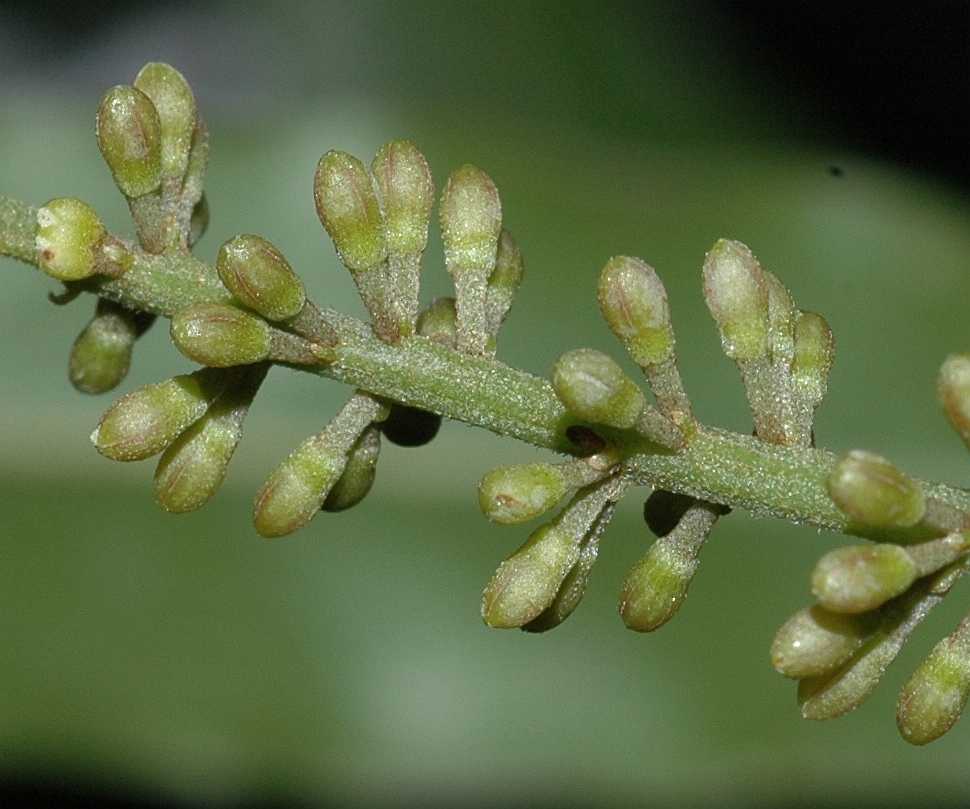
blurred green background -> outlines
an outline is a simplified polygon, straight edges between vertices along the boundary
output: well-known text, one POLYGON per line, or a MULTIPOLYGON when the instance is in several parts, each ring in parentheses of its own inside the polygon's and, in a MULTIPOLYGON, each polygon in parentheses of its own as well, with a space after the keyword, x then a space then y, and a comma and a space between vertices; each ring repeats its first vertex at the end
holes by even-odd
MULTIPOLYGON (((624 572, 652 541, 640 517, 642 494, 622 502, 581 610, 544 637, 486 630, 478 616, 479 589, 529 529, 489 526, 476 508, 475 483, 493 465, 539 458, 533 449, 450 423, 431 446, 413 451, 386 445, 375 490, 360 508, 320 518, 296 537, 267 544, 250 528, 250 498, 262 479, 296 442, 322 427, 347 391, 285 370, 270 374, 222 493, 197 515, 167 517, 150 500, 151 464, 115 465, 96 455, 86 438, 112 397, 84 398, 70 389, 65 372, 68 347, 91 313, 90 300, 55 309, 44 297, 54 284, 5 259, 0 304, 0 603, 0 778, 87 783, 209 805, 268 799, 344 806, 459 805, 561 806, 901 804, 915 799, 958 800, 965 791, 966 724, 926 750, 899 741, 894 725, 895 692, 924 653, 961 615, 959 594, 930 618, 863 710, 831 724, 800 721, 791 684, 772 672, 766 655, 775 627, 806 600, 813 559, 840 539, 738 513, 718 525, 683 612, 657 635, 640 637, 624 629, 614 606, 624 572)), ((37 202, 73 194, 94 203, 112 227, 127 231, 126 212, 96 151, 92 117, 100 94, 153 58, 172 62, 192 81, 213 133, 208 195, 214 216, 198 253, 210 261, 220 243, 240 231, 264 234, 283 249, 318 301, 358 315, 362 309, 316 218, 310 193, 314 162, 331 146, 369 158, 385 139, 408 136, 425 150, 439 185, 459 162, 473 161, 492 173, 527 262, 527 278, 499 344, 502 359, 541 374, 564 349, 586 345, 622 355, 597 313, 594 288, 597 271, 612 253, 640 255, 655 265, 669 288, 684 378, 702 420, 746 432, 750 428, 739 380, 722 354, 698 290, 702 254, 719 235, 741 239, 790 286, 800 306, 826 314, 839 346, 830 395, 817 420, 820 446, 883 451, 912 473, 965 485, 970 465, 934 401, 935 373, 947 352, 966 348, 970 199, 964 187, 861 149, 826 123, 825 106, 767 69, 757 70, 720 11, 690 4, 392 3, 148 6, 79 25, 73 38, 30 27, 28 14, 0 18, 0 63, 10 80, 0 88, 0 192, 37 202), (26 53, 23 37, 45 37, 43 49, 26 53)), ((140 343, 125 390, 187 369, 159 324, 140 343)), ((426 259, 427 295, 446 293, 437 232, 426 259)))

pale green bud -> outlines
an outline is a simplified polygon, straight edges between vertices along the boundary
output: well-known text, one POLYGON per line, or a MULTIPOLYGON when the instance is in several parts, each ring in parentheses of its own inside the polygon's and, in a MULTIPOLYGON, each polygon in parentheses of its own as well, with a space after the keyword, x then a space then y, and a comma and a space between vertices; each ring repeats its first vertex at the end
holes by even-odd
POLYGON ((773 360, 790 363, 794 356, 794 336, 795 324, 798 314, 790 292, 774 274, 763 270, 768 297, 768 346, 773 360))
POLYGON ((877 544, 846 547, 833 550, 823 556, 817 564, 812 575, 812 591, 823 607, 834 612, 843 613, 860 613, 874 609, 890 599, 906 591, 917 577, 918 569, 906 550, 895 544, 877 544))
POLYGON ((536 529, 522 546, 501 564, 484 591, 482 599, 482 616, 485 623, 494 628, 510 628, 521 627, 536 618, 552 603, 564 579, 578 560, 580 553, 579 544, 573 536, 556 524, 548 524, 536 529))
POLYGON ((388 254, 399 256, 417 256, 423 253, 427 243, 429 223, 434 200, 434 187, 431 172, 425 157, 412 142, 405 140, 391 141, 380 148, 374 159, 371 169, 382 201, 388 254))
POLYGON ((129 368, 133 347, 139 332, 135 314, 116 303, 103 299, 99 299, 94 317, 80 334, 73 344, 69 361, 69 377, 73 386, 81 392, 89 394, 100 394, 115 388, 126 376, 129 368))
POLYGON ((170 327, 171 339, 180 352, 193 361, 212 367, 227 367, 254 363, 267 359, 270 355, 272 347, 272 333, 267 323, 260 318, 225 304, 198 304, 179 311, 173 316, 170 327))
POLYGON ((196 102, 190 86, 179 71, 166 63, 147 63, 139 72, 134 81, 134 86, 149 98, 157 111, 160 127, 160 144, 161 172, 163 177, 181 180, 187 169, 196 121, 196 102))
POLYGON ((149 96, 134 87, 119 85, 109 90, 103 98, 97 112, 96 127, 98 145, 118 187, 127 197, 138 197, 155 191, 161 183, 161 125, 158 113, 149 96))
POLYGON ((270 320, 276 321, 288 319, 298 314, 303 307, 306 299, 304 286, 285 258, 275 246, 261 237, 247 234, 237 236, 223 244, 218 254, 216 267, 223 284, 240 303, 270 320))
POLYGON ((205 414, 211 404, 224 388, 226 379, 222 372, 206 369, 189 375, 181 375, 160 383, 146 385, 120 398, 106 411, 91 437, 92 442, 101 454, 114 460, 125 461, 141 460, 161 452, 186 429, 205 414))
POLYGON ((353 273, 364 272, 380 265, 387 258, 384 221, 371 177, 363 163, 353 156, 341 151, 331 150, 321 157, 317 167, 314 182, 314 196, 318 216, 333 242, 343 264, 353 273))
POLYGON ((863 526, 882 528, 909 527, 919 522, 925 511, 924 495, 919 485, 901 472, 887 460, 879 455, 855 449, 839 460, 829 476, 827 484, 829 493, 836 504, 853 522, 863 526))
POLYGON ((628 628, 641 632, 654 631, 671 619, 680 607, 699 564, 695 554, 678 543, 658 539, 643 558, 630 570, 623 584, 620 599, 620 615, 628 628))
POLYGON ((582 420, 623 429, 633 427, 646 405, 644 394, 609 356, 592 349, 577 349, 562 355, 553 367, 552 384, 557 396, 570 413, 582 420))
POLYGON ((569 487, 567 479, 561 466, 545 463, 531 463, 496 468, 485 475, 479 485, 479 504, 483 514, 491 520, 502 524, 513 524, 528 521, 548 511, 564 497, 569 487))
POLYGON ((96 273, 99 249, 106 235, 105 228, 93 208, 78 199, 70 198, 56 198, 37 210, 37 231, 35 241, 38 265, 44 272, 61 281, 76 281, 96 273))
POLYGON ((493 181, 484 171, 470 164, 465 164, 451 173, 444 189, 440 206, 440 222, 446 262, 449 272, 475 271, 490 274, 494 270, 502 219, 502 210, 498 191, 493 181))
POLYGON ((371 489, 375 480, 381 445, 380 429, 373 424, 365 430, 348 455, 345 469, 325 499, 323 509, 329 512, 337 512, 351 508, 364 499, 371 489))
POLYGON ((938 385, 939 397, 948 420, 967 446, 970 447, 970 354, 954 354, 947 357, 940 370, 938 385))
POLYGON ((486 318, 489 334, 494 338, 510 309, 515 295, 524 275, 524 266, 521 253, 512 235, 503 227, 500 236, 497 250, 495 267, 488 280, 486 295, 486 318))
POLYGON ((610 259, 603 269, 599 278, 598 296, 601 312, 615 335, 623 344, 635 362, 642 367, 654 366, 674 358, 674 342, 666 291, 655 270, 640 259, 619 256, 610 259))
POLYGON ((820 403, 827 389, 827 381, 834 359, 834 339, 827 322, 822 316, 812 312, 800 312, 795 322, 794 343, 794 358, 792 364, 792 377, 795 387, 804 398, 816 404, 820 403))
POLYGON ((862 646, 878 627, 880 617, 873 613, 850 615, 831 612, 820 606, 816 605, 797 612, 781 626, 775 636, 771 649, 771 661, 774 668, 785 676, 798 679, 823 675, 836 669, 851 658, 862 646))
POLYGON ((242 436, 244 420, 254 397, 268 369, 266 364, 250 367, 223 393, 204 415, 170 444, 159 459, 154 478, 154 493, 156 501, 164 510, 174 513, 184 513, 200 508, 215 494, 223 482, 229 463, 242 436))
POLYGON ((924 745, 944 735, 958 721, 970 695, 970 628, 965 620, 953 634, 940 641, 917 669, 901 691, 897 711, 897 724, 903 739, 915 745, 924 745))
POLYGON ((582 544, 578 560, 563 580, 551 604, 535 618, 521 627, 525 631, 535 633, 545 632, 559 626, 574 612, 583 598, 593 566, 598 557, 599 535, 597 534, 582 544))
POLYGON ((456 305, 454 297, 438 297, 419 315, 417 323, 417 333, 447 347, 454 347, 456 335, 456 305))
POLYGON ((705 301, 721 332, 722 348, 728 356, 739 361, 755 360, 764 357, 767 351, 768 311, 768 290, 765 277, 757 260, 746 245, 735 241, 720 238, 706 255, 703 270, 705 301))

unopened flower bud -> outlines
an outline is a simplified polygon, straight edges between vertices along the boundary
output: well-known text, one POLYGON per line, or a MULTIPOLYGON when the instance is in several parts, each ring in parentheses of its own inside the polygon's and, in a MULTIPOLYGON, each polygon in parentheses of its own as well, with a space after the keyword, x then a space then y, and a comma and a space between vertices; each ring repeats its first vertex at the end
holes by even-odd
POLYGON ((449 347, 454 347, 456 334, 456 310, 455 299, 451 297, 438 297, 420 314, 417 324, 417 332, 433 341, 449 347))
POLYGON ((161 183, 161 125, 158 112, 151 100, 145 93, 135 87, 120 85, 109 90, 103 98, 97 113, 96 128, 98 145, 118 187, 127 197, 138 197, 155 191, 161 183))
POLYGON ((204 415, 170 444, 160 458, 154 477, 154 493, 156 501, 164 510, 174 513, 184 513, 200 508, 216 493, 223 481, 230 461, 242 436, 244 421, 256 392, 268 369, 268 365, 262 364, 245 370, 216 401, 204 415))
POLYGON ((314 196, 318 216, 334 244, 343 264, 354 274, 367 271, 380 265, 387 258, 384 221, 370 174, 361 161, 345 152, 331 150, 321 157, 316 170, 314 185, 314 196))
POLYGON ((366 428, 348 455, 347 462, 343 472, 325 499, 323 509, 330 512, 337 512, 348 509, 358 504, 370 491, 375 480, 381 445, 380 432, 376 424, 366 428))
POLYGON ((466 271, 483 272, 489 276, 495 267, 496 255, 502 220, 502 210, 498 191, 493 181, 484 171, 470 164, 465 164, 451 173, 443 192, 440 209, 441 230, 448 270, 453 274, 466 271))
POLYGON ((823 556, 817 564, 812 575, 812 591, 825 609, 840 613, 860 613, 874 609, 890 599, 906 591, 917 577, 918 568, 904 548, 893 544, 877 544, 846 547, 833 550, 823 556))
POLYGON ((954 354, 947 357, 940 370, 938 385, 939 397, 948 420, 967 446, 970 447, 970 354, 954 354))
POLYGON ((70 198, 56 198, 37 210, 37 230, 35 242, 39 268, 60 281, 73 281, 85 278, 95 273, 99 248, 106 235, 105 228, 93 208, 78 199, 70 198))
POLYGON ((389 255, 399 257, 418 257, 424 252, 427 242, 431 210, 434 203, 434 187, 430 169, 424 156, 411 141, 399 140, 390 142, 381 147, 374 159, 371 169, 383 204, 387 249, 389 255))
POLYGON ((781 626, 775 636, 771 649, 771 661, 774 668, 785 676, 797 679, 820 676, 836 669, 852 657, 862 646, 878 627, 879 617, 873 613, 850 615, 832 612, 819 605, 799 610, 781 626))
POLYGON ((272 344, 272 333, 267 323, 260 318, 229 305, 219 304, 198 304, 179 311, 172 317, 170 330, 172 341, 182 354, 198 363, 212 367, 227 367, 254 363, 267 359, 270 355, 272 344))
POLYGON ((531 463, 496 468, 484 476, 479 485, 479 504, 483 514, 491 520, 502 524, 513 524, 528 521, 548 511, 564 497, 570 486, 561 466, 547 463, 531 463))
POLYGON ((205 414, 212 402, 223 391, 226 381, 224 372, 205 369, 189 375, 181 375, 160 383, 146 385, 120 398, 106 411, 91 437, 92 442, 101 454, 114 460, 125 461, 141 460, 161 452, 186 429, 205 414))
POLYGON ((768 295, 768 346, 773 360, 791 364, 794 354, 794 334, 797 312, 790 292, 773 273, 762 270, 768 295))
POLYGON ((501 564, 484 591, 482 601, 482 615, 485 623, 494 628, 512 628, 524 626, 542 613, 554 599, 564 579, 579 558, 580 549, 575 537, 554 523, 539 527, 520 548, 501 564))
POLYGON ((592 349, 577 349, 562 355, 553 367, 552 384, 557 396, 570 413, 582 420, 623 429, 633 427, 647 404, 644 395, 639 388, 609 356, 592 349))
POLYGON ((731 358, 740 361, 755 360, 765 356, 767 348, 768 312, 768 293, 766 281, 758 261, 744 243, 720 238, 706 255, 703 269, 705 301, 720 330, 723 350, 731 358))
POLYGON ((303 308, 306 298, 303 284, 279 250, 267 240, 255 235, 239 235, 223 244, 218 254, 216 267, 223 284, 240 303, 270 320, 277 321, 293 317, 303 308))
POLYGON ((921 487, 881 456, 855 449, 839 460, 828 477, 828 491, 836 505, 854 522, 864 526, 882 528, 914 526, 922 517, 925 511, 924 496, 921 487))
POLYGON ((610 259, 603 269, 599 280, 598 295, 601 312, 615 335, 623 344, 635 362, 642 367, 658 365, 672 358, 674 353, 674 336, 671 324, 666 291, 655 270, 640 259, 619 256, 610 259))
POLYGON ((827 322, 822 316, 812 312, 800 312, 795 322, 794 343, 794 358, 792 364, 792 378, 796 389, 802 397, 815 405, 819 404, 826 393, 828 377, 834 360, 834 340, 827 322))
POLYGON ((583 542, 578 559, 563 580, 552 602, 538 616, 522 626, 523 631, 534 633, 546 632, 560 625, 576 610, 584 595, 592 569, 598 557, 599 533, 583 542))
POLYGON ((524 275, 524 267, 521 252, 512 236, 504 227, 501 232, 497 250, 495 268, 489 276, 486 297, 486 316, 489 334, 495 336, 511 307, 512 302, 524 275))
POLYGON ((965 619, 954 633, 940 641, 917 669, 901 691, 897 711, 897 724, 903 739, 915 745, 924 745, 944 735, 958 721, 970 695, 970 627, 965 619))
POLYGON ((167 64, 155 62, 146 64, 139 72, 133 85, 149 98, 157 111, 160 124, 160 152, 162 177, 181 180, 187 169, 193 134, 196 123, 196 102, 190 86, 179 71, 167 64))
POLYGON ((73 386, 82 393, 101 394, 114 388, 127 376, 134 344, 138 335, 138 326, 135 313, 111 301, 99 299, 94 317, 80 334, 73 344, 69 361, 69 377, 73 386))

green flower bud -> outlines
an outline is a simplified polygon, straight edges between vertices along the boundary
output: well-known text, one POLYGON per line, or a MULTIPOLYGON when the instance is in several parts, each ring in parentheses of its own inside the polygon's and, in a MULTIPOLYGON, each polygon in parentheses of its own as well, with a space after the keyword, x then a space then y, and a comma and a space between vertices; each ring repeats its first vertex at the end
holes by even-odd
POLYGON ((196 102, 188 83, 179 71, 165 63, 148 63, 138 72, 133 85, 149 98, 157 111, 160 128, 160 144, 161 172, 163 177, 181 180, 187 169, 193 134, 196 124, 196 102))
POLYGON ((902 473, 885 458, 869 452, 853 450, 837 462, 828 479, 828 491, 836 505, 854 522, 863 526, 882 528, 909 527, 919 522, 925 511, 924 495, 919 485, 902 473))
POLYGON ((819 676, 833 671, 850 659, 863 645, 878 627, 879 617, 874 613, 849 615, 831 612, 820 606, 816 605, 796 612, 776 633, 771 649, 771 659, 773 667, 784 676, 799 679, 819 676))
POLYGON ((675 345, 665 288, 654 269, 640 259, 619 256, 610 259, 603 269, 599 278, 598 296, 601 312, 615 335, 623 344, 635 362, 642 367, 656 366, 673 358, 675 345))
POLYGON ((223 390, 227 377, 221 372, 205 369, 189 375, 180 375, 161 383, 146 385, 122 397, 109 407, 91 437, 92 442, 101 454, 113 460, 128 461, 140 460, 160 453, 186 429, 204 415, 213 401, 223 390))
POLYGON ((827 381, 834 359, 834 342, 831 330, 822 316, 811 312, 800 312, 795 323, 794 342, 794 358, 792 364, 792 378, 796 389, 803 398, 816 405, 823 399, 827 389, 827 381))
POLYGON ((569 484, 561 466, 545 463, 531 463, 496 468, 485 475, 479 485, 479 504, 483 514, 491 520, 502 524, 515 524, 530 520, 548 511, 564 497, 569 488, 569 484))
POLYGON ((767 351, 768 311, 768 291, 767 284, 759 263, 748 248, 740 242, 720 238, 706 255, 703 270, 705 301, 720 330, 723 350, 731 358, 741 362, 763 358, 767 351))
POLYGON ((435 438, 441 426, 442 421, 439 415, 421 409, 399 404, 395 404, 390 407, 389 415, 381 424, 381 429, 388 440, 399 446, 406 447, 416 447, 428 444, 435 438))
POLYGON ((967 446, 970 447, 970 354, 954 354, 947 357, 940 370, 938 385, 938 393, 946 415, 950 423, 967 446))
POLYGON ((164 510, 174 513, 184 513, 200 508, 213 496, 222 484, 230 461, 242 436, 244 421, 254 397, 268 369, 267 365, 261 364, 247 369, 216 401, 204 415, 171 443, 161 456, 154 477, 154 493, 156 501, 164 510))
POLYGON ((149 97, 135 87, 120 85, 110 89, 103 98, 97 112, 96 125, 98 145, 119 189, 128 197, 138 197, 155 191, 161 183, 161 125, 158 112, 149 97))
POLYGON ((318 216, 334 244, 342 262, 353 274, 364 272, 380 265, 387 257, 384 221, 371 177, 361 161, 345 152, 331 150, 321 157, 316 170, 314 185, 314 196, 318 216))
POLYGON ((133 346, 138 335, 138 326, 135 314, 116 303, 103 299, 99 299, 94 317, 75 340, 70 354, 69 365, 69 377, 72 384, 78 391, 89 394, 100 394, 115 388, 126 376, 129 368, 133 346))
POLYGON ((239 235, 223 244, 218 255, 216 265, 218 274, 224 285, 239 302, 270 320, 276 321, 288 319, 298 314, 303 307, 306 299, 304 286, 280 251, 267 240, 255 235, 239 235))
POLYGON ((489 334, 495 336, 511 307, 512 302, 524 275, 524 266, 521 253, 515 241, 509 232, 503 228, 500 235, 497 251, 495 267, 488 280, 486 296, 486 317, 489 334))
POLYGON ((539 616, 553 601, 564 579, 579 559, 580 549, 576 539, 569 533, 554 523, 538 527, 520 548, 501 564, 484 591, 482 601, 482 615, 486 624, 494 628, 510 628, 521 627, 539 616))
POLYGON ((440 207, 440 222, 446 262, 449 272, 478 271, 490 275, 494 269, 502 219, 502 210, 498 191, 493 181, 484 171, 470 164, 465 164, 451 173, 444 189, 440 207))
POLYGON ((37 230, 35 243, 39 268, 54 278, 65 282, 83 279, 95 273, 99 249, 106 235, 105 228, 94 210, 84 202, 73 198, 56 198, 37 210, 37 230))
POLYGON ((420 314, 417 324, 417 332, 433 341, 449 347, 454 347, 456 332, 456 310, 455 299, 451 297, 438 297, 420 314))
POLYGON ((231 306, 220 304, 198 304, 179 311, 172 317, 170 330, 172 340, 181 353, 196 362, 213 367, 225 367, 250 364, 267 359, 270 355, 272 344, 272 334, 269 326, 262 319, 231 306))
POLYGON ((768 296, 768 345, 773 360, 783 362, 787 364, 791 363, 794 356, 794 332, 797 313, 792 297, 789 291, 774 274, 763 270, 768 296))
POLYGON ((918 568, 904 548, 892 544, 879 544, 845 547, 834 550, 824 555, 817 564, 812 575, 812 592, 826 609, 840 613, 860 613, 874 609, 890 599, 906 591, 917 577, 918 568))
POLYGON ((551 604, 535 618, 522 626, 522 630, 533 633, 539 633, 551 630, 565 621, 577 608, 585 593, 591 571, 598 556, 600 532, 582 543, 578 560, 563 580, 551 604))
POLYGON ((420 256, 425 250, 432 207, 434 203, 434 187, 430 169, 424 156, 411 141, 399 140, 390 142, 381 147, 374 159, 371 168, 383 205, 386 239, 388 253, 393 256, 420 256))
POLYGON ((915 745, 924 745, 944 735, 958 721, 970 695, 970 630, 965 619, 954 633, 940 641, 917 669, 901 691, 897 711, 897 724, 902 738, 915 745))
POLYGON ((592 349, 577 349, 562 355, 553 367, 552 384, 557 396, 571 414, 582 420, 623 429, 633 427, 647 404, 644 395, 613 360, 604 354, 592 349))
POLYGON ((344 471, 325 499, 323 506, 324 511, 336 512, 348 509, 358 504, 368 494, 374 483, 381 445, 380 429, 373 425, 364 430, 360 438, 349 453, 344 471))

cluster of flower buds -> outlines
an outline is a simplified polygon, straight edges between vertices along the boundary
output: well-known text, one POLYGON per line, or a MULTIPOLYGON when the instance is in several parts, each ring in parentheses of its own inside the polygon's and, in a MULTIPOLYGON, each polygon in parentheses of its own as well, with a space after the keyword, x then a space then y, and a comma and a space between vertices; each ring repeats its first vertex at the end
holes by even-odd
MULTIPOLYGON (((799 680, 798 695, 803 717, 811 719, 833 719, 855 709, 868 697, 916 627, 967 569, 970 538, 963 513, 925 492, 923 487, 881 456, 855 450, 836 462, 827 482, 832 499, 848 519, 853 532, 874 538, 892 538, 896 530, 909 529, 928 538, 911 545, 889 542, 836 549, 821 557, 813 572, 810 586, 818 603, 795 614, 778 631, 771 650, 772 664, 780 673, 799 680)), ((902 737, 915 744, 926 744, 946 732, 958 718, 970 692, 970 652, 966 627, 963 623, 953 635, 941 642, 903 688, 896 718, 902 737)))

